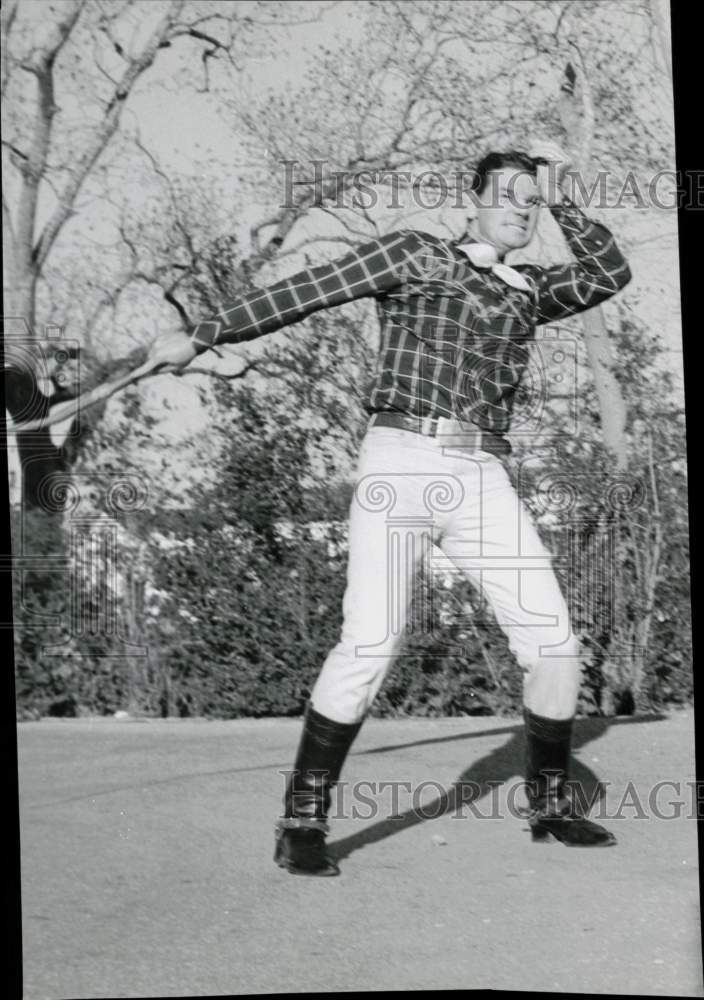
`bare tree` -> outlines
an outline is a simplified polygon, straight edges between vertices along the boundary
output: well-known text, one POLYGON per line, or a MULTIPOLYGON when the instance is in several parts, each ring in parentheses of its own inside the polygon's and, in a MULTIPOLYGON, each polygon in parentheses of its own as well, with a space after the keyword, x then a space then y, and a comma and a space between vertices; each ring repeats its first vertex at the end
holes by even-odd
MULTIPOLYGON (((36 5, 10 0, 2 9, 3 57, 2 90, 6 124, 3 151, 6 180, 3 193, 4 280, 6 315, 12 317, 29 343, 18 349, 8 337, 6 345, 6 397, 10 414, 25 419, 45 417, 52 399, 43 389, 54 374, 43 355, 40 331, 47 319, 40 305, 42 295, 51 301, 52 289, 45 284, 57 244, 80 213, 79 198, 114 147, 131 97, 164 51, 177 44, 192 46, 191 63, 183 83, 200 90, 209 88, 213 62, 220 62, 236 73, 238 56, 257 28, 257 9, 263 9, 264 28, 279 11, 278 4, 254 5, 253 12, 238 5, 169 0, 147 5, 131 0, 108 4, 97 0, 65 0, 61 3, 36 5), (41 198, 53 202, 48 215, 41 198)), ((41 485, 66 469, 66 454, 53 443, 47 430, 23 433, 20 420, 15 428, 23 475, 23 502, 28 508, 41 506, 41 485)), ((125 284, 140 277, 137 266, 121 276, 122 286, 104 293, 97 309, 110 304, 125 284)), ((80 390, 81 385, 58 387, 63 399, 80 390)), ((107 375, 104 366, 93 379, 107 375)))
MULTIPOLYGON (((178 44, 193 46, 187 84, 197 90, 212 89, 255 158, 269 151, 256 176, 243 179, 243 200, 250 192, 277 206, 254 223, 247 249, 211 236, 181 208, 184 191, 131 130, 134 147, 163 188, 159 212, 166 211, 170 239, 159 244, 144 224, 124 213, 118 236, 122 267, 113 286, 103 288, 86 320, 84 343, 99 311, 113 308, 123 288, 136 281, 154 286, 185 325, 201 310, 252 284, 270 263, 290 252, 297 224, 314 210, 328 211, 340 188, 334 172, 348 179, 361 170, 379 174, 434 168, 448 172, 467 169, 487 145, 524 142, 534 135, 562 127, 558 94, 567 54, 579 64, 579 93, 571 100, 578 114, 582 154, 609 167, 626 156, 645 167, 662 157, 667 137, 658 141, 659 123, 641 115, 637 76, 647 76, 638 37, 618 42, 601 25, 620 16, 618 3, 488 2, 454 5, 440 2, 370 3, 359 6, 361 27, 355 43, 323 50, 300 85, 285 93, 253 93, 240 88, 218 89, 217 65, 239 73, 256 28, 274 40, 282 19, 311 17, 310 5, 288 16, 274 3, 262 3, 246 16, 242 5, 175 0, 150 5, 146 26, 143 4, 130 0, 107 6, 97 0, 66 0, 41 31, 20 2, 3 7, 3 94, 16 126, 8 128, 3 154, 17 194, 4 206, 7 302, 13 315, 25 318, 34 337, 42 279, 52 272, 52 250, 68 228, 79 226, 78 199, 110 152, 114 153, 131 96, 164 51, 178 44), (78 130, 63 105, 61 87, 76 55, 82 56, 83 90, 98 96, 98 112, 78 130), (297 159, 309 168, 315 158, 326 161, 323 187, 297 183, 293 198, 281 206, 282 162, 297 159), (38 216, 39 189, 55 188, 54 207, 46 220, 38 216), (639 129, 617 129, 617 112, 640 115, 639 129), (36 88, 29 104, 19 93, 29 77, 36 88), (228 271, 214 265, 219 256, 230 263, 228 271), (140 249, 150 247, 148 266, 140 249)), ((586 316, 586 344, 599 390, 604 434, 623 453, 624 416, 604 328, 595 309, 586 316)), ((7 381, 10 412, 20 413, 32 397, 39 417, 49 407, 32 374, 22 370, 7 381)), ((61 459, 46 434, 18 435, 24 466, 41 452, 60 466, 61 459)), ((360 207, 336 214, 341 243, 371 229, 360 207)), ((137 344, 127 363, 140 361, 145 345, 137 344)), ((35 487, 26 492, 28 502, 37 501, 35 487)), ((93 379, 106 377, 102 367, 93 379)))

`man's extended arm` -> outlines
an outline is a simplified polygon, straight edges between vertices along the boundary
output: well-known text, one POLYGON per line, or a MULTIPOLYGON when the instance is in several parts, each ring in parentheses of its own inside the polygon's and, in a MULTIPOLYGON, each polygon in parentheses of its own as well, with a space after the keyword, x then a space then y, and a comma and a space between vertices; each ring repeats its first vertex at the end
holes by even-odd
POLYGON ((590 308, 610 297, 626 285, 631 280, 631 272, 610 231, 604 226, 587 218, 581 209, 565 198, 561 203, 550 205, 550 211, 561 229, 576 259, 575 263, 535 270, 538 298, 537 324, 542 324, 572 315, 590 308))
POLYGON ((413 231, 398 231, 389 235, 370 241, 332 263, 304 269, 291 277, 264 288, 245 293, 226 305, 215 319, 199 323, 190 334, 193 346, 199 354, 219 343, 247 341, 297 322, 316 311, 367 296, 378 296, 400 285, 410 258, 421 242, 413 231))

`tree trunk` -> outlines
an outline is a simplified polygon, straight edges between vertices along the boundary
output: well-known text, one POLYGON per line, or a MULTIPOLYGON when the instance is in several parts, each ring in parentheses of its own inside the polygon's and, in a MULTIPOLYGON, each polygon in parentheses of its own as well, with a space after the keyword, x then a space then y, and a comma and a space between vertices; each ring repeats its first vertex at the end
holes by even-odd
MULTIPOLYGON (((54 91, 54 68, 58 55, 76 27, 84 7, 84 0, 64 0, 57 19, 42 45, 34 49, 21 68, 36 80, 37 92, 33 127, 27 156, 15 162, 21 181, 14 219, 3 197, 3 244, 6 252, 5 291, 9 314, 26 329, 29 343, 6 344, 5 384, 8 410, 16 423, 45 416, 52 400, 41 391, 39 379, 42 375, 41 344, 36 326, 36 285, 50 251, 72 211, 75 200, 86 178, 118 129, 125 102, 137 81, 151 65, 183 8, 184 0, 172 0, 141 51, 128 61, 101 123, 94 131, 83 150, 77 153, 54 209, 35 241, 40 183, 45 180, 52 138, 53 123, 57 108, 54 91), (36 346, 36 363, 32 363, 32 344, 36 346)), ((49 429, 27 434, 18 429, 16 436, 22 474, 22 504, 24 510, 46 509, 46 496, 51 495, 50 509, 54 510, 58 495, 57 478, 67 475, 70 467, 66 451, 52 442, 49 429)), ((5 43, 16 9, 11 3, 3 14, 5 43)), ((5 58, 3 70, 9 65, 5 58)))
MULTIPOLYGON (((621 388, 615 374, 615 361, 602 308, 597 306, 583 314, 584 337, 588 360, 594 379, 598 399, 604 445, 615 455, 616 468, 622 472, 626 467, 628 454, 625 434, 627 411, 621 388)), ((559 101, 560 118, 567 137, 568 148, 575 151, 578 162, 574 165, 586 173, 589 168, 594 129, 594 110, 590 86, 583 59, 578 47, 573 45, 579 58, 580 72, 576 79, 576 88, 574 72, 566 74, 559 101), (581 108, 577 109, 576 92, 581 95, 581 108)))
POLYGON ((627 464, 628 453, 625 432, 627 412, 620 385, 614 372, 614 360, 604 316, 601 307, 595 307, 584 314, 582 318, 584 333, 584 339, 589 365, 594 378, 599 407, 604 444, 615 454, 617 471, 623 471, 627 464))

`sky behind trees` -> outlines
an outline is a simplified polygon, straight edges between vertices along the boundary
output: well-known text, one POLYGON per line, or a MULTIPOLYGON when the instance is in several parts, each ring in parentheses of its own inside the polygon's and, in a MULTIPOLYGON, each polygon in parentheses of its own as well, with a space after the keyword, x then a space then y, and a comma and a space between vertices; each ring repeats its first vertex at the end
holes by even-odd
MULTIPOLYGON (((607 168, 612 199, 633 169, 643 192, 656 170, 674 169, 671 91, 658 0, 621 2, 443 3, 221 3, 199 0, 180 7, 176 20, 230 47, 213 55, 204 39, 176 32, 128 95, 118 130, 78 192, 74 208, 55 245, 38 292, 38 324, 55 323, 105 357, 119 356, 183 321, 162 295, 170 277, 134 281, 134 269, 165 272, 194 242, 199 250, 217 238, 234 237, 238 259, 252 253, 250 228, 275 215, 285 193, 283 158, 327 161, 331 170, 344 166, 347 151, 363 145, 362 167, 379 148, 391 166, 400 161, 389 144, 392 128, 407 126, 401 146, 412 150, 402 169, 439 169, 447 175, 470 166, 488 144, 525 144, 531 136, 560 137, 554 111, 566 59, 575 59, 575 40, 586 60, 596 123, 590 169, 607 168), (185 228, 173 245, 169 216, 182 211, 185 228), (403 101, 416 87, 419 101, 404 120, 403 101), (99 307, 105 292, 114 299, 108 309, 99 307), (488 129, 486 140, 471 137, 488 129)), ((72 152, 100 122, 111 79, 119 75, 125 52, 136 52, 169 7, 167 3, 121 2, 108 8, 90 0, 57 65, 57 104, 51 161, 70 173, 72 152), (112 20, 99 24, 101 10, 108 9, 112 20)), ((676 211, 639 206, 631 190, 618 209, 593 212, 611 226, 630 259, 635 278, 623 297, 633 315, 659 337, 664 349, 662 363, 682 382, 676 211)), ((284 233, 280 251, 257 265, 255 284, 289 274, 307 260, 324 260, 345 251, 345 242, 331 243, 333 235, 360 237, 404 225, 459 236, 467 220, 465 208, 384 210, 389 188, 379 188, 379 207, 367 213, 307 208, 284 233)), ((200 405, 197 387, 208 379, 164 377, 147 380, 140 390, 149 413, 171 440, 206 427, 210 418, 200 405)), ((63 5, 31 0, 19 4, 10 51, 30 34, 39 43, 63 5)), ((555 226, 546 218, 524 257, 558 259, 567 253, 555 226)), ((8 90, 9 135, 19 143, 27 129, 29 95, 8 90)), ((48 173, 39 190, 36 233, 56 207, 58 186, 48 173)), ((237 370, 237 349, 226 349, 221 360, 209 354, 207 363, 221 371, 237 370)), ((6 161, 5 182, 11 209, 18 175, 6 161)), ((207 302, 188 301, 192 320, 207 318, 207 302)), ((307 335, 303 326, 264 339, 270 342, 307 335)), ((268 346, 259 342, 246 346, 247 358, 268 346)), ((228 249, 222 249, 219 263, 226 270, 228 249)), ((605 312, 614 321, 616 305, 608 304, 605 312)))

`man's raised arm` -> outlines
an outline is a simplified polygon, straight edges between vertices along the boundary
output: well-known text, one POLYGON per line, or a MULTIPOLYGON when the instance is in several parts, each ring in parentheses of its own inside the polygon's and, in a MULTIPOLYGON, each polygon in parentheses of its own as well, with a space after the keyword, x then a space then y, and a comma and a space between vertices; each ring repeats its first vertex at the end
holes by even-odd
POLYGON ((328 264, 307 268, 270 286, 243 294, 224 306, 214 319, 198 323, 189 335, 195 351, 200 353, 220 343, 247 341, 297 322, 317 311, 367 296, 379 296, 401 284, 410 257, 421 243, 413 231, 398 231, 364 244, 341 258, 328 264))
POLYGON ((549 209, 561 229, 576 260, 574 263, 535 270, 538 298, 537 323, 544 324, 588 309, 611 297, 631 280, 631 271, 611 232, 604 226, 587 218, 581 209, 566 198, 560 202, 550 205, 549 209))

